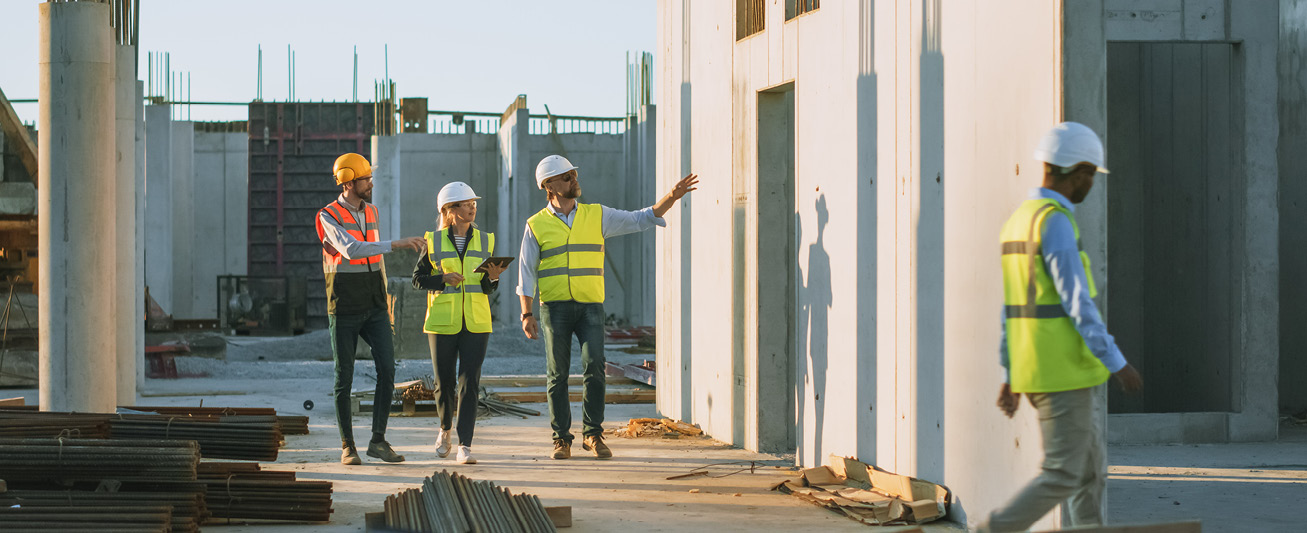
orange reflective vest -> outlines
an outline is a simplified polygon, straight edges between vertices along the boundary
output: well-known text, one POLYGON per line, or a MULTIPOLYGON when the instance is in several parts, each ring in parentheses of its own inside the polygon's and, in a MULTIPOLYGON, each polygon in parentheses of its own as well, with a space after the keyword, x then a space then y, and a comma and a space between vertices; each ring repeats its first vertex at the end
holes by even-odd
MULTIPOLYGON (((373 204, 364 204, 365 219, 361 225, 350 210, 345 208, 337 200, 320 210, 330 216, 356 240, 374 242, 379 241, 378 210, 373 204)), ((320 217, 314 219, 319 240, 323 247, 323 268, 325 273, 369 272, 377 269, 371 266, 380 263, 382 255, 346 260, 344 256, 326 241, 325 234, 320 217)))

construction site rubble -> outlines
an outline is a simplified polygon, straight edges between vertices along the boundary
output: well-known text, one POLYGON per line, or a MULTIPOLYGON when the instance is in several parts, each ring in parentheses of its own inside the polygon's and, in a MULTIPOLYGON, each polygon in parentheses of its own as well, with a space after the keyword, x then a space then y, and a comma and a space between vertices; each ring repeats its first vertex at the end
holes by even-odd
POLYGON ((951 503, 951 492, 946 487, 912 477, 895 474, 853 459, 832 455, 829 465, 801 470, 800 477, 778 483, 773 489, 840 513, 849 518, 870 525, 891 526, 924 524, 946 517, 951 503))
POLYGON ((686 423, 665 418, 632 418, 625 427, 613 428, 605 431, 605 435, 628 438, 649 437, 677 438, 684 436, 696 437, 704 435, 702 429, 686 423))
MULTIPOLYGON (((424 480, 421 488, 405 490, 387 497, 384 504, 384 526, 392 531, 450 533, 485 532, 528 533, 557 531, 555 523, 537 496, 525 493, 515 494, 489 481, 477 481, 458 474, 441 471, 424 480)), ((566 515, 570 526, 570 507, 566 515)))

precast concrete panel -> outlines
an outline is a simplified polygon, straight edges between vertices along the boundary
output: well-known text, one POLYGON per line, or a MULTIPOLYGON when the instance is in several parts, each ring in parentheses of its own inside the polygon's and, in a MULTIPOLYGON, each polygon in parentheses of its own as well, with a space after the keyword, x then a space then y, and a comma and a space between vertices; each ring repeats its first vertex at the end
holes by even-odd
POLYGON ((171 130, 172 138, 171 162, 172 244, 173 275, 172 280, 172 316, 176 319, 197 319, 192 298, 194 290, 193 252, 196 247, 194 239, 195 220, 194 215, 195 203, 192 194, 195 181, 195 138, 194 123, 187 121, 175 121, 171 130))
POLYGON ((171 176, 172 172, 172 134, 171 107, 167 105, 150 105, 145 107, 146 127, 145 152, 146 158, 144 224, 144 283, 152 299, 167 313, 171 314, 174 309, 172 298, 173 274, 173 209, 171 176))
POLYGON ((1280 412, 1295 413, 1307 412, 1307 387, 1300 386, 1307 380, 1307 328, 1296 327, 1307 322, 1307 283, 1299 273, 1307 271, 1307 234, 1296 229, 1307 227, 1307 173, 1302 169, 1307 169, 1307 0, 1281 0, 1279 54, 1279 105, 1280 131, 1279 160, 1281 193, 1279 202, 1280 228, 1281 285, 1279 399, 1280 412))
MULTIPOLYGON (((1067 56, 1101 54, 1096 48, 1076 49, 1077 41, 1063 41, 1063 28, 1071 24, 1093 24, 1093 5, 1082 6, 1091 16, 1063 13, 1056 2, 1025 1, 996 4, 984 2, 922 3, 921 33, 912 40, 921 45, 919 71, 912 79, 921 81, 919 128, 911 137, 921 143, 911 166, 919 168, 920 214, 915 217, 917 256, 917 348, 915 448, 918 474, 947 484, 958 496, 951 518, 973 527, 1038 474, 1041 457, 1039 425, 1033 409, 1023 406, 1012 420, 1005 417, 992 403, 1002 382, 998 350, 999 322, 1003 299, 998 237, 1001 226, 1032 189, 1042 185, 1042 165, 1031 156, 1040 136, 1064 117, 1063 64, 1067 56), (942 346, 928 342, 934 336, 943 337, 942 346), (983 29, 1005 27, 1000 33, 983 29)), ((1056 510, 1036 524, 1035 529, 1053 528, 1061 521, 1056 510)))
MULTIPOLYGON (((1195 132, 1223 134, 1229 141, 1202 139, 1223 146, 1218 154, 1209 149, 1196 158, 1183 156, 1163 163, 1165 169, 1189 175, 1230 165, 1230 174, 1206 181, 1185 179, 1182 190, 1164 191, 1158 202, 1193 204, 1185 216, 1210 213, 1216 220, 1189 218, 1166 221, 1169 240, 1229 231, 1228 245, 1210 241, 1178 252, 1187 273, 1196 269, 1203 281, 1192 282, 1187 275, 1177 276, 1190 287, 1174 287, 1167 296, 1180 306, 1201 305, 1204 313, 1228 312, 1229 350, 1201 355, 1198 369, 1161 368, 1152 371, 1170 381, 1158 387, 1178 386, 1172 372, 1199 371, 1194 381, 1210 384, 1224 371, 1229 385, 1227 407, 1211 403, 1206 397, 1177 405, 1168 398, 1169 408, 1200 411, 1184 413, 1129 413, 1112 415, 1108 440, 1127 443, 1240 441, 1274 439, 1278 431, 1277 372, 1279 362, 1280 268, 1278 146, 1280 133, 1277 64, 1280 2, 1270 0, 1227 3, 1220 9, 1207 0, 1183 0, 1162 7, 1156 2, 1107 4, 1106 30, 1110 40, 1142 42, 1162 56, 1139 68, 1171 69, 1172 78, 1156 80, 1164 95, 1171 86, 1171 119, 1166 120, 1167 103, 1139 103, 1142 113, 1154 109, 1150 127, 1170 127, 1172 131, 1152 140, 1165 152, 1194 144, 1195 132), (1145 17, 1128 17, 1136 9, 1157 9, 1167 14, 1145 17), (1163 21, 1178 18, 1185 21, 1179 30, 1163 21), (1202 68, 1175 68, 1185 62, 1202 64, 1202 68), (1220 227, 1226 209, 1230 214, 1229 227, 1220 227), (1190 86, 1203 86, 1203 92, 1183 90, 1190 86), (1228 73, 1222 56, 1228 48, 1228 73), (1225 292, 1224 279, 1230 280, 1230 293, 1225 292), (1229 253, 1229 267, 1219 255, 1229 253), (1232 187, 1225 197, 1220 191, 1232 187)), ((1221 322, 1223 317, 1147 317, 1167 337, 1211 336, 1217 333, 1192 321, 1221 322)), ((1142 286, 1122 289, 1140 291, 1179 282, 1173 275, 1157 282, 1145 275, 1142 286)), ((1110 305, 1114 284, 1139 283, 1138 277, 1130 275, 1128 259, 1126 276, 1110 275, 1108 297, 1110 305)), ((1109 304, 1108 326, 1118 323, 1109 304)), ((1150 354, 1126 355, 1128 360, 1146 359, 1150 354)), ((1108 107, 1134 105, 1114 100, 1108 107)), ((1154 185, 1120 183, 1127 188, 1154 185)), ((1140 85, 1147 98, 1147 85, 1140 85)))
POLYGON ((242 133, 195 132, 194 161, 195 177, 191 198, 193 207, 190 211, 193 228, 190 239, 197 244, 191 255, 191 312, 196 319, 218 319, 216 279, 220 275, 243 274, 246 267, 247 204, 248 192, 246 187, 248 158, 248 134, 242 133))

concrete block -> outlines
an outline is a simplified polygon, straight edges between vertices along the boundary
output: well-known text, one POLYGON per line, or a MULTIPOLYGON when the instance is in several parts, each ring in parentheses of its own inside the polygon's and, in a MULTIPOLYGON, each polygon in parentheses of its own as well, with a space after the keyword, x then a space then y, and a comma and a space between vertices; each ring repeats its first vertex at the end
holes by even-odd
POLYGON ((35 213, 37 195, 34 183, 18 182, 2 182, 0 186, 0 214, 9 215, 29 215, 35 213))

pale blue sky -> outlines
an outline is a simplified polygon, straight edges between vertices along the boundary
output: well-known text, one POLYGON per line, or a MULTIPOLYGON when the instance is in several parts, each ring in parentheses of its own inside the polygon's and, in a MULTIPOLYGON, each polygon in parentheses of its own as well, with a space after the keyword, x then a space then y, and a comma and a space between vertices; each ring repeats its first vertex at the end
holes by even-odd
MULTIPOLYGON (((400 96, 428 97, 431 109, 500 112, 519 94, 527 94, 531 111, 543 113, 546 103, 554 114, 616 116, 625 111, 625 57, 627 51, 653 51, 656 45, 656 0, 577 0, 555 1, 508 0, 434 1, 398 0, 366 2, 337 0, 141 0, 141 79, 146 79, 146 51, 170 52, 173 71, 190 71, 195 101, 248 101, 256 97, 258 45, 263 45, 264 100, 287 99, 287 44, 296 51, 296 100, 349 100, 352 96, 353 46, 359 46, 359 100, 372 100, 373 80, 384 77, 384 45, 389 44, 389 71, 400 96)), ((7 29, 0 33, 0 87, 11 100, 38 97, 38 1, 3 0, 0 15, 7 29)), ((191 113, 194 120, 244 120, 245 107, 195 107, 191 113)), ((24 121, 34 121, 38 112, 35 103, 14 105, 24 121)))

